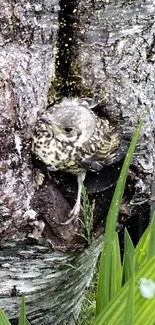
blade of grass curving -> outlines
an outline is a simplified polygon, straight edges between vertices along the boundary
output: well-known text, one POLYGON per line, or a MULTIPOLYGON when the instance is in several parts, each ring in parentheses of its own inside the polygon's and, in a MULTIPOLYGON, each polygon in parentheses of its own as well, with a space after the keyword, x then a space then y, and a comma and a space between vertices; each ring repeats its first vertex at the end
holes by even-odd
POLYGON ((127 325, 133 325, 134 323, 134 293, 135 275, 135 254, 134 254, 132 262, 133 271, 132 272, 129 283, 129 289, 127 295, 127 303, 124 312, 124 324, 127 325))
MULTIPOLYGON (((134 286, 134 324, 139 325, 143 324, 148 325, 154 325, 155 321, 155 311, 154 304, 155 298, 149 299, 144 298, 141 294, 139 288, 139 282, 140 278, 152 279, 155 283, 155 256, 145 260, 140 269, 136 272, 134 286)), ((108 325, 106 324, 115 325, 127 325, 124 322, 124 311, 126 307, 130 281, 128 281, 121 289, 119 293, 115 296, 113 300, 109 302, 102 312, 99 314, 91 324, 92 325, 108 325)))
POLYGON ((154 254, 155 256, 155 213, 154 211, 153 216, 151 221, 150 230, 150 235, 148 249, 147 258, 149 258, 153 256, 154 254))
POLYGON ((98 315, 107 304, 110 300, 111 284, 111 273, 112 259, 111 261, 113 240, 115 232, 117 220, 120 208, 120 206, 125 186, 128 170, 131 163, 133 154, 139 137, 143 122, 146 113, 145 111, 135 132, 133 137, 125 159, 123 165, 115 190, 111 204, 109 210, 107 218, 105 233, 104 243, 104 247, 101 255, 99 273, 97 293, 96 302, 96 315, 98 315))
POLYGON ((23 294, 20 308, 20 312, 18 325, 26 325, 25 316, 25 297, 23 294))
POLYGON ((149 225, 146 229, 139 241, 137 245, 135 250, 137 259, 138 260, 138 264, 141 265, 143 263, 147 256, 149 242, 150 234, 150 226, 152 225, 149 225))
POLYGON ((0 324, 3 325, 11 325, 11 324, 7 318, 3 310, 0 308, 0 324))
POLYGON ((135 258, 135 262, 134 264, 137 270, 138 268, 138 263, 135 256, 135 250, 130 236, 126 228, 125 227, 124 238, 124 249, 123 266, 123 284, 128 281, 131 277, 133 273, 133 261, 135 258))
POLYGON ((25 318, 25 325, 31 325, 29 321, 28 322, 27 318, 25 318))
POLYGON ((111 288, 110 297, 113 298, 119 291, 121 287, 122 281, 122 268, 121 263, 120 248, 118 236, 118 234, 116 231, 115 234, 113 246, 112 259, 111 277, 111 288))

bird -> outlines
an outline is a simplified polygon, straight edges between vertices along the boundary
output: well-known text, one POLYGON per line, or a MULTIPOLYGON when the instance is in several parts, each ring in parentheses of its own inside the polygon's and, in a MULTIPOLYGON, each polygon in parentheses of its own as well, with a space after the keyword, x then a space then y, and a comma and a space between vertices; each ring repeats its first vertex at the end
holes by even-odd
POLYGON ((76 202, 69 215, 67 221, 63 224, 69 224, 74 218, 78 218, 80 213, 82 189, 87 170, 94 172, 100 172, 104 165, 109 165, 114 162, 116 155, 116 151, 120 143, 120 137, 107 118, 101 118, 95 113, 94 109, 97 105, 96 101, 89 98, 70 98, 64 97, 61 101, 49 106, 38 119, 36 125, 32 143, 32 151, 38 159, 39 159, 45 164, 47 169, 51 171, 56 171, 58 170, 68 172, 77 176, 78 189, 76 202))

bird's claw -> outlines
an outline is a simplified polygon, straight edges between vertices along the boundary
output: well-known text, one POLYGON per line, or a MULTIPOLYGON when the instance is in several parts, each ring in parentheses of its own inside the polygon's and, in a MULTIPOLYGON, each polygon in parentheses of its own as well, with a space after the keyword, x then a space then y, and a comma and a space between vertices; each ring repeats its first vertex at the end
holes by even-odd
POLYGON ((75 218, 75 220, 79 219, 80 208, 79 204, 75 204, 73 208, 69 214, 69 216, 68 214, 69 219, 62 223, 60 224, 63 225, 67 225, 73 221, 75 218))

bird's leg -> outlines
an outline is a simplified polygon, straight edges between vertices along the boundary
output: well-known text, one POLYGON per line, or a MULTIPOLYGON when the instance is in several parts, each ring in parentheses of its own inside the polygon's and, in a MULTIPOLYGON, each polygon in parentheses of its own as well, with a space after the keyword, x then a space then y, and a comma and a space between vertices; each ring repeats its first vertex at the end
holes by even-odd
POLYGON ((78 218, 80 212, 81 200, 81 196, 83 183, 85 179, 86 175, 86 172, 85 171, 83 172, 79 174, 78 174, 77 178, 78 186, 78 190, 77 199, 75 204, 69 215, 70 218, 64 223, 62 224, 68 224, 73 220, 77 218, 78 218))
POLYGON ((81 196, 83 183, 85 179, 86 175, 86 172, 83 172, 77 176, 78 187, 78 191, 77 198, 76 202, 73 208, 70 213, 70 215, 73 215, 78 217, 78 216, 80 212, 81 200, 81 196))

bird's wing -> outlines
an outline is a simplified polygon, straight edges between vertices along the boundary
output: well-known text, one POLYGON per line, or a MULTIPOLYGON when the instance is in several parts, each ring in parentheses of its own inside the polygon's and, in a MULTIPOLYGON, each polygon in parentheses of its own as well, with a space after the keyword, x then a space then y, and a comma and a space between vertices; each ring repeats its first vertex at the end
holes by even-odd
POLYGON ((111 135, 107 134, 105 134, 100 146, 100 148, 96 150, 93 154, 87 152, 85 157, 82 158, 81 165, 85 168, 94 171, 98 172, 102 169, 104 165, 110 165, 117 162, 121 160, 125 157, 125 151, 118 147, 119 145, 119 137, 117 133, 112 133, 111 135))
POLYGON ((95 155, 95 156, 88 158, 84 159, 80 162, 83 167, 88 170, 90 170, 96 172, 100 172, 106 164, 107 165, 111 165, 120 161, 124 159, 126 154, 126 151, 122 150, 122 148, 116 148, 114 152, 109 154, 108 156, 104 158, 104 160, 95 155))

